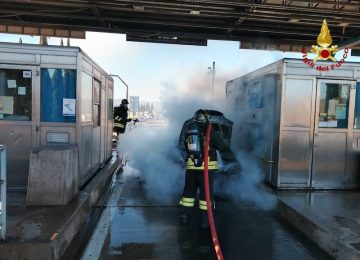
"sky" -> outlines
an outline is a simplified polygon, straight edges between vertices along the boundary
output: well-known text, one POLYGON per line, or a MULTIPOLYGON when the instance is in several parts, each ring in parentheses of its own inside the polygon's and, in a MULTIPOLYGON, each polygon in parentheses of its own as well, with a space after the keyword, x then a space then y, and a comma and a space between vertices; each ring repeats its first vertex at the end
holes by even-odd
MULTIPOLYGON (((191 91, 195 86, 202 89, 207 97, 211 97, 212 87, 212 77, 209 69, 215 61, 214 92, 214 96, 225 96, 225 82, 286 57, 301 58, 301 53, 288 53, 277 51, 267 51, 239 49, 239 41, 208 41, 208 46, 193 46, 151 43, 127 42, 124 34, 86 32, 86 39, 70 39, 70 45, 79 47, 84 51, 108 73, 118 75, 129 85, 129 96, 140 96, 140 101, 157 101, 169 91, 175 90, 181 95, 191 95, 191 91)), ((0 34, 0 42, 18 42, 21 37, 23 43, 38 44, 39 36, 31 36, 8 34, 0 34)), ((115 100, 120 100, 126 96, 125 86, 119 80, 115 78, 115 100)), ((60 45, 60 38, 51 37, 48 41, 50 45, 60 45)))

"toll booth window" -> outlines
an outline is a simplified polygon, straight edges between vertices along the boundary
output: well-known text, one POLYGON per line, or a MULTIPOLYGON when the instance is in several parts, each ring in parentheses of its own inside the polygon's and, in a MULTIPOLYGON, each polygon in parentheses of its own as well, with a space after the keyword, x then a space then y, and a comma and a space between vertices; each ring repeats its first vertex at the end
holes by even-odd
POLYGON ((354 128, 356 129, 360 129, 360 82, 357 82, 356 85, 356 90, 355 103, 354 120, 354 128))
POLYGON ((41 109, 40 114, 41 122, 76 122, 76 70, 67 69, 63 69, 41 68, 41 76, 40 91, 41 95, 40 100, 40 105, 41 109))
POLYGON ((8 69, 0 69, 0 120, 23 121, 31 121, 32 105, 32 71, 28 70, 8 69))
POLYGON ((100 96, 101 86, 99 81, 94 79, 93 84, 93 126, 100 126, 100 121, 101 123, 100 116, 100 107, 101 109, 100 102, 100 96))
POLYGON ((319 115, 318 128, 347 128, 348 124, 349 99, 350 89, 350 84, 342 84, 326 83, 322 83, 320 87, 320 94, 319 115))

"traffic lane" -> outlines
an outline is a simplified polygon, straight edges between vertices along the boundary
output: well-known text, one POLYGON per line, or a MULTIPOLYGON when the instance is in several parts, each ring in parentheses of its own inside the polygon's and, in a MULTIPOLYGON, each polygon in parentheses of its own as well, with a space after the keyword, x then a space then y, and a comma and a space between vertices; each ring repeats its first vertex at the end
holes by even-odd
POLYGON ((175 208, 156 208, 151 208, 119 208, 119 211, 115 214, 111 228, 106 241, 100 259, 216 259, 212 248, 210 232, 207 230, 202 230, 198 225, 192 224, 185 226, 180 225, 178 221, 179 210, 175 208))
MULTIPOLYGON (((200 229, 199 209, 195 208, 189 225, 181 225, 179 220, 180 210, 177 206, 175 201, 167 204, 155 202, 146 197, 144 186, 146 183, 138 177, 134 176, 129 178, 117 205, 111 225, 102 250, 100 259, 216 259, 209 230, 200 229)), ((329 256, 300 234, 297 230, 293 229, 271 212, 262 211, 245 204, 235 205, 225 200, 217 200, 215 215, 215 221, 222 250, 225 259, 329 259, 329 256)))

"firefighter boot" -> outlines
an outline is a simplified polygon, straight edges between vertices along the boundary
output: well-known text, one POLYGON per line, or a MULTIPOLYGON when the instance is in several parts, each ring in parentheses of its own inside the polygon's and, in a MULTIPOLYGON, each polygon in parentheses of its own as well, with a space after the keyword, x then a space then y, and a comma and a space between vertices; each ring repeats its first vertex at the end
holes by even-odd
POLYGON ((189 223, 191 214, 191 210, 190 209, 187 209, 183 210, 180 216, 180 218, 181 224, 186 225, 189 223))
POLYGON ((202 210, 201 213, 201 226, 204 230, 205 229, 209 228, 209 225, 208 214, 206 210, 202 210))
MULTIPOLYGON (((202 210, 201 215, 201 226, 204 230, 205 229, 209 228, 209 223, 208 214, 207 210, 202 210)), ((213 214, 214 216, 215 206, 215 201, 212 201, 211 208, 213 214)))

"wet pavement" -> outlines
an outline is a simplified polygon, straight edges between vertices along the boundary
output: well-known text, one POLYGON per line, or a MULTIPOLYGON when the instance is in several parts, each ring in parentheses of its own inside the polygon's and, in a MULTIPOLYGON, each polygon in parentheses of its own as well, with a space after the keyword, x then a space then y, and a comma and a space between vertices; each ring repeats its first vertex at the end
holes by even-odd
MULTIPOLYGON (((143 187, 145 182, 136 175, 128 174, 126 170, 114 180, 114 191, 117 195, 110 197, 98 226, 94 233, 103 234, 89 240, 96 246, 90 246, 91 252, 85 250, 83 259, 193 259, 217 259, 213 247, 210 231, 201 229, 199 225, 199 211, 195 206, 190 225, 181 225, 179 219, 180 210, 177 206, 177 201, 165 204, 151 201, 146 197, 143 187), (94 253, 95 248, 100 251, 94 253)), ((234 204, 227 200, 218 198, 216 201, 215 222, 224 259, 331 259, 331 257, 306 238, 273 211, 267 211, 259 210, 250 205, 244 204, 234 204)))
POLYGON ((289 219, 296 229, 301 230, 308 238, 312 240, 327 252, 337 259, 360 259, 360 207, 359 203, 360 197, 360 193, 356 191, 280 191, 277 196, 279 201, 278 208, 278 212, 287 219, 289 219))

